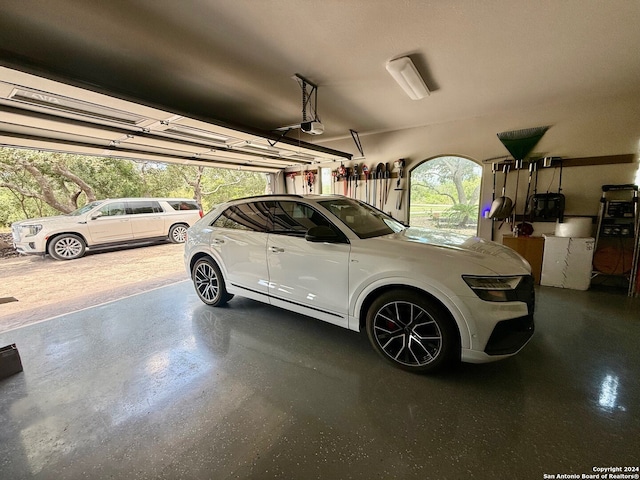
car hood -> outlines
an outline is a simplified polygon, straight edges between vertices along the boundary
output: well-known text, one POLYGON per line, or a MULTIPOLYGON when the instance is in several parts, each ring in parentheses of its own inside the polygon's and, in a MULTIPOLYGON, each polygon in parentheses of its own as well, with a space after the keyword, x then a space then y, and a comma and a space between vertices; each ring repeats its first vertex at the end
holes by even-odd
POLYGON ((424 247, 428 246, 437 253, 443 254, 443 250, 452 255, 463 257, 467 260, 492 271, 497 274, 514 274, 531 273, 531 268, 528 262, 515 251, 503 245, 477 237, 470 237, 462 235, 414 227, 410 227, 400 232, 378 238, 385 242, 399 242, 403 243, 402 249, 416 249, 416 255, 425 254, 424 247))
POLYGON ((86 215, 75 216, 65 215, 59 215, 55 216, 34 218, 15 222, 11 225, 18 226, 40 224, 45 225, 54 223, 57 224, 69 224, 86 223, 86 215))

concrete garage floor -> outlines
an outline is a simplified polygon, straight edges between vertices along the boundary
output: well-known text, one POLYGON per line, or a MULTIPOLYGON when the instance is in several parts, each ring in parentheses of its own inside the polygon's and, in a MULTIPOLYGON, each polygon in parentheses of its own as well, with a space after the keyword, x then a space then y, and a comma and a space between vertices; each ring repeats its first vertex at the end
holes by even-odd
POLYGON ((207 308, 197 299, 190 283, 186 281, 0 334, 0 345, 17 343, 25 371, 0 382, 0 478, 12 479, 182 478, 383 479, 541 479, 546 474, 593 474, 595 468, 640 465, 640 302, 621 295, 542 288, 538 290, 536 334, 525 350, 511 360, 485 365, 463 365, 438 376, 413 376, 387 365, 371 350, 365 336, 238 297, 225 308, 207 308))

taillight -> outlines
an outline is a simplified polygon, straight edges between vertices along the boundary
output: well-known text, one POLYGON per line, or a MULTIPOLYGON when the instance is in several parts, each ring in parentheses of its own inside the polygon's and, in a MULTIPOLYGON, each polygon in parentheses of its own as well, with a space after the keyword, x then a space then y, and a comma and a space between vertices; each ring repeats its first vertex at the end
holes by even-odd
POLYGON ((203 211, 201 210, 199 210, 199 215, 201 219, 203 216, 203 211))

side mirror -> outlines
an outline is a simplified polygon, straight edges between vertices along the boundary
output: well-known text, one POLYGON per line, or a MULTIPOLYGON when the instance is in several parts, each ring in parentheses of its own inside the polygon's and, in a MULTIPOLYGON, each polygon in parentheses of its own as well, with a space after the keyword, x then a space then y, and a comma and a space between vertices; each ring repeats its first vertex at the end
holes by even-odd
POLYGON ((103 216, 102 212, 97 212, 91 216, 91 220, 95 220, 103 216))
POLYGON ((324 242, 333 243, 338 242, 340 238, 338 234, 331 228, 327 226, 322 225, 320 226, 311 227, 307 232, 305 236, 305 239, 310 242, 317 242, 319 243, 324 242))

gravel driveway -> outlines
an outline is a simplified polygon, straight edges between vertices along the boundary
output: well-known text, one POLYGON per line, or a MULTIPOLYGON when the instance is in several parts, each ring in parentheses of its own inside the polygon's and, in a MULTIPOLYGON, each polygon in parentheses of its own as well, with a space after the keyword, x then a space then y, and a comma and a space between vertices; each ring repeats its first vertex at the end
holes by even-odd
POLYGON ((91 253, 80 259, 69 261, 56 261, 49 257, 27 256, 0 259, 0 333, 61 315, 188 279, 183 263, 184 245, 164 243, 149 246, 91 253))

